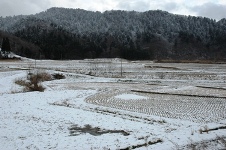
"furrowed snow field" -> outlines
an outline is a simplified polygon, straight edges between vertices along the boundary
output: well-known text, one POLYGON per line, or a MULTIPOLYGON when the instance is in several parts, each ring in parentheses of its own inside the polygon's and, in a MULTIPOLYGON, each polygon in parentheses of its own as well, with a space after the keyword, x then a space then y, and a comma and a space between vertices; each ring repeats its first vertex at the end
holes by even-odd
POLYGON ((115 59, 73 60, 69 61, 35 60, 25 59, 21 61, 0 61, 0 150, 28 149, 69 149, 73 150, 94 149, 155 149, 159 150, 174 149, 226 149, 226 64, 164 63, 154 63, 150 61, 131 61, 115 59), (15 83, 15 80, 26 79, 28 74, 33 71, 44 72, 51 74, 56 73, 62 74, 66 77, 65 79, 46 81, 41 83, 45 88, 44 92, 25 92, 22 86, 15 83))

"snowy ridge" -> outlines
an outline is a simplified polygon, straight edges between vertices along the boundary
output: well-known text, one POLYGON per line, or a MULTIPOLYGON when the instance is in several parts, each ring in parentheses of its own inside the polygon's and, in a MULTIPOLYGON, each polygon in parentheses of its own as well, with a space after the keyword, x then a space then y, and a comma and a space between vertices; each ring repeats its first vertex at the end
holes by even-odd
POLYGON ((129 11, 115 11, 95 12, 78 9, 55 8, 51 8, 38 14, 27 16, 20 16, 0 18, 0 29, 11 33, 19 37, 27 40, 35 44, 40 47, 42 55, 49 59, 77 59, 107 57, 107 58, 118 57, 130 59, 168 59, 191 60, 200 59, 223 60, 226 53, 225 45, 226 27, 224 24, 224 19, 218 22, 212 19, 200 17, 174 15, 161 10, 141 12, 129 11))

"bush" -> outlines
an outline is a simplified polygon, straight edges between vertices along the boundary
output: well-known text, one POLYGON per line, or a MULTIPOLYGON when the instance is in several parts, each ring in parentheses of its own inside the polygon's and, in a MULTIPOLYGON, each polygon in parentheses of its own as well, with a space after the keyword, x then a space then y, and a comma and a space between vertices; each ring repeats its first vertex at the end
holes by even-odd
POLYGON ((65 79, 65 76, 64 75, 59 73, 56 73, 52 75, 54 79, 65 79))
POLYGON ((45 72, 40 72, 42 73, 37 73, 28 75, 27 79, 28 79, 30 84, 27 86, 25 87, 28 88, 29 91, 39 91, 43 92, 45 89, 41 84, 41 82, 46 81, 50 81, 52 79, 50 74, 49 74, 45 72))
POLYGON ((45 72, 38 73, 40 72, 34 73, 30 73, 30 71, 27 75, 27 80, 25 80, 19 79, 15 81, 15 83, 21 86, 22 86, 26 87, 24 88, 24 92, 33 91, 38 91, 42 92, 46 89, 41 85, 41 82, 45 81, 49 81, 52 80, 52 76, 49 74, 45 72))
POLYGON ((18 79, 14 82, 17 84, 21 86, 27 86, 29 83, 28 84, 25 80, 19 79, 18 79))
POLYGON ((28 73, 27 79, 31 81, 31 79, 34 83, 35 81, 36 80, 39 82, 47 81, 51 81, 52 80, 52 76, 49 74, 45 72, 39 72, 35 73, 28 73))
POLYGON ((44 72, 35 72, 37 73, 28 72, 27 76, 27 80, 25 80, 19 79, 15 81, 15 83, 21 86, 22 86, 26 87, 24 88, 24 92, 33 91, 38 91, 42 92, 46 89, 41 85, 41 82, 48 81, 50 81, 54 79, 65 79, 65 76, 62 74, 56 73, 52 75, 48 73, 44 72))

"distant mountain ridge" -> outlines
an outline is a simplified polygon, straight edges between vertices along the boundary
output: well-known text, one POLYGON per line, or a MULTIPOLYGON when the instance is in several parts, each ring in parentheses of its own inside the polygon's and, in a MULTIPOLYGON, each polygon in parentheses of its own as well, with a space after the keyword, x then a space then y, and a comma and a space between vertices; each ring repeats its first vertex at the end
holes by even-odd
POLYGON ((224 60, 226 55, 226 19, 223 19, 218 22, 209 18, 175 15, 161 10, 141 12, 115 10, 102 12, 95 12, 78 9, 56 8, 51 8, 43 12, 34 15, 24 16, 19 16, 0 18, 0 30, 5 31, 36 45, 40 48, 39 54, 35 54, 36 57, 41 55, 45 58, 54 59, 78 59, 104 57, 121 57, 129 59, 187 59, 191 60, 198 59, 207 59, 224 60))

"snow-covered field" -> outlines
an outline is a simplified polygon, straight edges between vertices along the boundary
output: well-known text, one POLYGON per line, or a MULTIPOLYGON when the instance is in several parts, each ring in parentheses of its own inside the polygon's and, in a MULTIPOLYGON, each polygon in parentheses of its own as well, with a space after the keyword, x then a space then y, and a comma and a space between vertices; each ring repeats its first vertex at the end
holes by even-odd
POLYGON ((63 61, 57 61, 47 60, 37 61, 26 59, 20 61, 0 61, 0 150, 28 149, 76 149, 80 150, 87 149, 155 149, 159 150, 174 149, 222 149, 226 148, 226 64, 200 64, 186 63, 182 64, 178 63, 165 64, 155 63, 148 61, 137 61, 131 62, 126 60, 114 59, 81 60, 63 61), (15 80, 26 79, 28 73, 34 70, 38 70, 39 72, 58 73, 65 75, 66 79, 46 81, 41 84, 46 88, 44 92, 24 92, 23 87, 15 84, 15 80))

